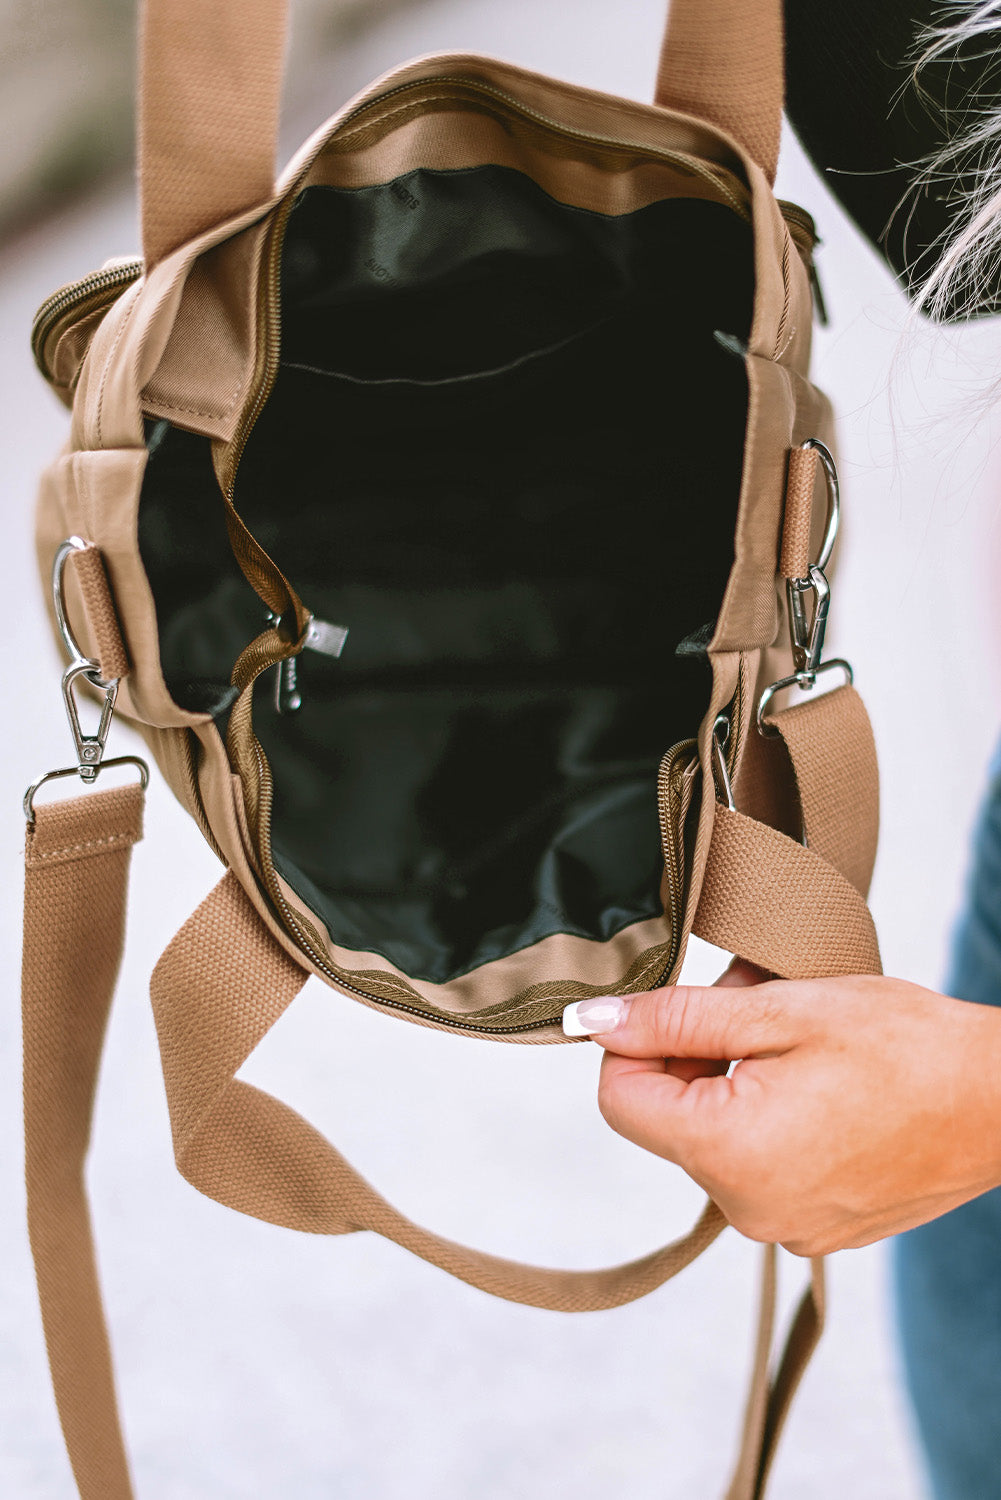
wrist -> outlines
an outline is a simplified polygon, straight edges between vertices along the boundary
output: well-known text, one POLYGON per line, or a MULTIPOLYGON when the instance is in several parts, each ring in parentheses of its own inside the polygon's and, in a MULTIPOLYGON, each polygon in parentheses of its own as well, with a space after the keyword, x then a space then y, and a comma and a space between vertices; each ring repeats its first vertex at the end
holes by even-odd
POLYGON ((976 1194, 1001 1186, 1001 1007, 959 1000, 965 1043, 966 1062, 957 1081, 955 1112, 963 1152, 976 1179, 976 1194))

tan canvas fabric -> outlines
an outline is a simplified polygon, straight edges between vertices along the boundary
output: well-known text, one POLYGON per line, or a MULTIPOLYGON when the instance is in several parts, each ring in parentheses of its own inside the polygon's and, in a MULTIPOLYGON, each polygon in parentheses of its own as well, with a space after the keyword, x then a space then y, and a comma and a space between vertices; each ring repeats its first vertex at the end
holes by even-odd
POLYGON ((796 448, 790 453, 782 535, 779 571, 785 579, 801 579, 806 576, 813 557, 811 550, 811 539, 814 517, 814 490, 819 462, 816 449, 796 448))
MULTIPOLYGON (((725 1221, 711 1202, 688 1235, 642 1260, 602 1272, 563 1272, 523 1266, 456 1245, 414 1225, 382 1199, 314 1129, 283 1104, 235 1078, 237 1069, 299 991, 306 974, 266 932, 238 882, 229 873, 173 941, 157 967, 152 988, 178 1166, 201 1191, 245 1213, 309 1232, 333 1234, 372 1229, 458 1277, 501 1297, 565 1311, 613 1307, 644 1295, 688 1265, 719 1233, 725 1221)), ((23 984, 25 1041, 26 1171, 33 1245, 61 1419, 82 1500, 130 1498, 82 1180, 101 1042, 120 952, 128 852, 141 833, 142 793, 131 787, 39 810, 26 847, 25 950, 23 984), (85 941, 92 959, 82 993, 78 957, 85 941)), ((751 1500, 760 1494, 787 1407, 822 1324, 823 1298, 819 1265, 794 1321, 773 1385, 766 1385, 774 1305, 774 1266, 766 1255, 759 1331, 742 1447, 727 1500, 751 1500)), ((844 962, 844 937, 828 927, 817 939, 822 956, 844 962)), ((807 896, 823 903, 830 867, 823 866, 819 885, 810 866, 799 877, 807 896)), ((705 889, 743 880, 741 870, 725 864, 717 871, 711 854, 705 889)), ((781 972, 781 954, 761 960, 781 972)), ((824 797, 809 790, 810 801, 822 809, 824 797)))
MULTIPOLYGON (((780 0, 674 0, 653 106, 563 84, 509 64, 460 54, 417 60, 376 81, 313 135, 274 186, 274 158, 284 20, 282 1, 148 0, 144 8, 139 146, 145 272, 102 310, 53 333, 52 380, 73 402, 69 447, 44 475, 38 514, 39 562, 46 575, 57 544, 74 533, 86 542, 67 601, 73 631, 107 676, 123 676, 119 708, 138 725, 171 785, 227 867, 227 874, 163 954, 152 985, 178 1167, 204 1192, 250 1215, 334 1235, 369 1228, 499 1297, 565 1310, 615 1306, 648 1292, 689 1263, 724 1227, 712 1203, 688 1236, 633 1264, 583 1274, 516 1265, 445 1241, 405 1219, 287 1106, 235 1080, 235 1071, 313 972, 380 1009, 399 1004, 416 1024, 474 1030, 499 1014, 551 1021, 504 1041, 557 1043, 560 1007, 583 994, 640 989, 658 980, 669 938, 677 974, 691 929, 783 975, 878 972, 878 945, 864 898, 874 858, 878 796, 871 733, 859 698, 847 688, 773 716, 780 739, 764 742, 753 727, 757 689, 790 669, 777 567, 807 569, 819 525, 811 460, 796 456, 805 439, 830 440, 831 411, 808 379, 812 310, 808 266, 772 193, 783 87, 780 0), (145 459, 144 418, 159 415, 210 439, 224 491, 245 418, 264 387, 271 350, 266 304, 274 268, 275 226, 303 186, 379 184, 417 166, 449 169, 493 163, 525 171, 559 202, 614 216, 673 195, 725 201, 753 226, 755 308, 745 361, 749 401, 732 570, 708 652, 713 679, 690 770, 693 830, 683 911, 630 926, 603 947, 561 933, 445 985, 413 980, 381 956, 342 948, 269 865, 268 810, 253 736, 253 682, 283 647, 278 631, 265 630, 240 658, 227 744, 209 715, 179 709, 162 678, 155 605, 136 542, 145 459), (731 714, 738 812, 717 803, 711 728, 719 711, 731 714)), ((128 849, 138 834, 141 797, 135 791, 91 795, 61 810, 41 808, 28 842, 25 934, 26 1125, 32 1234, 60 1415, 83 1500, 130 1497, 82 1186, 94 1076, 120 946, 128 849), (71 962, 84 880, 99 887, 96 960, 79 1008, 71 962)), ((823 1323, 822 1269, 817 1265, 772 1381, 769 1377, 774 1315, 774 1252, 763 1257, 762 1309, 741 1451, 726 1500, 758 1500, 793 1391, 823 1323)), ((306 618, 292 586, 226 500, 232 550, 270 608, 306 618)))
POLYGON ((131 1489, 115 1408, 114 1383, 91 1236, 84 1175, 92 1108, 105 1027, 118 968, 123 937, 128 866, 132 846, 142 835, 142 793, 136 786, 37 809, 35 825, 28 830, 25 858, 25 910, 22 982, 26 1172, 29 1229, 54 1388, 68 1451, 81 1495, 129 1500, 131 1489))

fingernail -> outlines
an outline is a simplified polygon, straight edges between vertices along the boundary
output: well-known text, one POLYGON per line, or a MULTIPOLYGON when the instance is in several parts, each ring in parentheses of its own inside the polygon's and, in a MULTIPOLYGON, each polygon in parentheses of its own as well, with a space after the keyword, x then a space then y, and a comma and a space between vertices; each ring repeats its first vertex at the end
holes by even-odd
POLYGON ((562 1019, 564 1034, 570 1038, 611 1032, 619 1027, 625 1020, 629 1003, 623 998, 612 996, 608 997, 594 997, 579 1001, 566 1007, 562 1019))

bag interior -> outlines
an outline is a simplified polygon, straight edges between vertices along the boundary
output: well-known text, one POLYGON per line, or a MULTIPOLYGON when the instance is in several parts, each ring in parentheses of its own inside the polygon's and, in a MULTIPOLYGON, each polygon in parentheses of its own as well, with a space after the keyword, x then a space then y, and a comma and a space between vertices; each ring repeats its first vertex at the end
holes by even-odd
MULTIPOLYGON (((628 925, 663 913, 656 777, 665 750, 696 731, 708 701, 705 649, 731 568, 748 399, 744 359, 754 302, 752 228, 726 204, 673 196, 625 214, 603 214, 557 202, 521 171, 489 166, 412 172, 376 187, 307 187, 289 217, 281 262, 281 367, 238 465, 235 508, 317 618, 349 630, 339 659, 305 649, 296 661, 300 709, 278 713, 271 672, 255 688, 254 725, 275 777, 271 851, 277 870, 344 949, 379 953, 412 978, 442 983, 560 932, 605 942, 628 925)), ((233 560, 207 438, 160 421, 148 424, 149 459, 139 511, 139 543, 156 602, 165 681, 181 707, 213 713, 225 731, 235 657, 264 627, 267 611, 233 560)))

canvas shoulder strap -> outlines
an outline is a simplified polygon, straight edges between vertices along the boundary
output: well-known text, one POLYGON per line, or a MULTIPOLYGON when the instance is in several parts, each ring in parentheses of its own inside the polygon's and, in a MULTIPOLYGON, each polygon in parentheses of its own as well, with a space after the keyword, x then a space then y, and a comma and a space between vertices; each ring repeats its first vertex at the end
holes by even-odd
MULTIPOLYGON (((267 933, 234 877, 228 873, 168 947, 155 972, 152 989, 178 1166, 201 1191, 243 1212, 309 1232, 336 1234, 371 1229, 475 1286, 510 1300, 567 1311, 613 1307, 642 1296, 688 1265, 720 1233, 724 1218, 711 1202, 689 1234, 648 1257, 604 1271, 572 1272, 525 1266, 462 1247, 412 1223, 383 1199, 309 1124, 282 1103, 234 1077, 242 1062, 300 990, 306 974, 267 933)), ((121 948, 129 851, 141 832, 142 793, 133 787, 38 809, 27 839, 23 989, 27 1183, 31 1239, 60 1417, 82 1500, 131 1500, 132 1491, 118 1421, 83 1178, 101 1044, 121 948)), ((835 923, 823 920, 832 880, 850 882, 817 852, 746 818, 751 844, 713 839, 706 888, 744 890, 735 902, 703 898, 703 927, 737 944, 741 922, 782 938, 798 911, 787 904, 794 889, 804 892, 812 924, 768 966, 789 973, 789 960, 815 948, 814 972, 843 972, 850 958, 863 973, 878 970, 878 951, 865 903, 857 889, 835 923), (778 879, 762 880, 762 851, 778 879)), ((727 1500, 757 1500, 784 1416, 823 1322, 822 1282, 819 1267, 798 1313, 774 1379, 769 1381, 774 1269, 766 1254, 762 1318, 741 1456, 727 1500)), ((839 823, 849 784, 858 801, 861 754, 841 767, 836 741, 820 756, 812 741, 810 712, 833 713, 823 700, 806 705, 787 741, 805 805, 818 805, 813 830, 822 841, 839 823), (817 765, 826 767, 815 797, 813 779, 817 765)), ((864 708, 852 689, 841 689, 836 713, 851 742, 872 745, 864 708)), ((862 808, 875 809, 875 787, 863 791, 862 808)), ((874 831, 867 825, 860 836, 867 847, 874 831)))
POLYGON ((142 836, 143 792, 136 786, 88 795, 71 802, 39 807, 26 839, 22 986, 25 1159, 29 1231, 53 1384, 66 1444, 81 1495, 129 1500, 131 1489, 117 1418, 112 1367, 94 1255, 84 1175, 99 1062, 122 949, 131 848, 142 836))
MULTIPOLYGON (((268 199, 273 192, 288 0, 144 0, 141 25, 138 147, 142 247, 148 269, 198 234, 268 199)), ((710 121, 741 142, 773 182, 777 160, 784 89, 782 0, 672 0, 657 77, 656 103, 710 121)))

